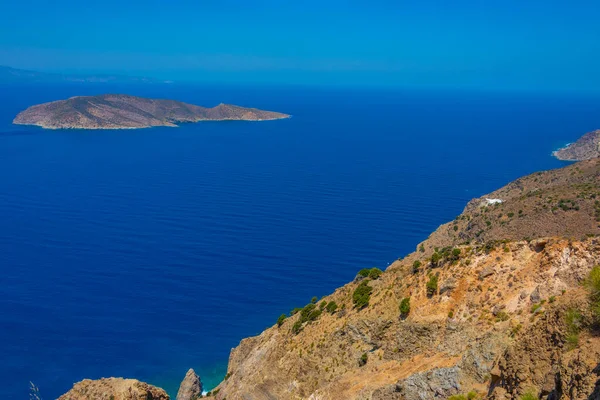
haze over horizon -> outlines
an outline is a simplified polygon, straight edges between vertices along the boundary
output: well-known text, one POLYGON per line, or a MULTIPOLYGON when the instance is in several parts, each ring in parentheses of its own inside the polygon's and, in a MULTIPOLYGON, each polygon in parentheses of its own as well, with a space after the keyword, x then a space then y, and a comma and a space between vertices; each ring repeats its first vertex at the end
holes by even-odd
POLYGON ((249 4, 226 1, 217 4, 181 1, 166 5, 156 1, 119 2, 112 0, 85 3, 72 0, 58 0, 51 3, 33 0, 28 2, 3 2, 0 6, 0 65, 46 72, 130 74, 182 81, 245 83, 319 84, 546 90, 600 90, 600 80, 594 68, 599 56, 600 34, 595 27, 600 11, 591 1, 580 0, 568 3, 536 0, 526 3, 510 0, 500 4, 470 0, 462 0, 451 5, 435 0, 418 3, 379 1, 363 4, 353 1, 332 1, 325 4, 311 0, 298 4, 284 4, 270 0, 261 0, 249 4))

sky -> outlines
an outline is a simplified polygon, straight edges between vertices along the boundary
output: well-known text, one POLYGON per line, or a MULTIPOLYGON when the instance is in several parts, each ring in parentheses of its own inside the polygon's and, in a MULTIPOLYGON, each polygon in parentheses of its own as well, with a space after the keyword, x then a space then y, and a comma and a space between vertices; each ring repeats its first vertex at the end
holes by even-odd
POLYGON ((114 73, 154 77, 179 81, 250 83, 315 84, 549 90, 600 91, 600 76, 597 72, 600 61, 600 2, 584 0, 513 0, 491 1, 462 0, 384 1, 307 0, 291 2, 283 0, 220 1, 96 0, 0 0, 0 65, 51 72, 88 73, 114 73))

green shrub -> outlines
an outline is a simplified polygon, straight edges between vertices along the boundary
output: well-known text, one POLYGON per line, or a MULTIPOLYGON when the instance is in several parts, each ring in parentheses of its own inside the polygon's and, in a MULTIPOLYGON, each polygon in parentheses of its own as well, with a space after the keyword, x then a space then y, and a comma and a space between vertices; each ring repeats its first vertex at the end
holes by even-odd
POLYGON ((290 312, 290 316, 292 316, 301 311, 302 311, 302 308, 295 308, 290 312))
POLYGON ((368 285, 369 281, 364 279, 358 286, 355 290, 353 294, 353 301, 355 308, 360 309, 364 308, 364 307, 368 306, 371 294, 373 289, 368 285))
POLYGON ((470 391, 467 395, 467 399, 469 400, 473 400, 477 398, 478 397, 477 392, 473 391, 470 391))
POLYGON ((597 321, 600 322, 600 266, 595 266, 591 271, 588 277, 585 282, 586 287, 590 293, 590 299, 592 303, 592 310, 597 321))
POLYGON ((426 285, 427 295, 430 297, 436 294, 438 286, 438 276, 436 275, 431 275, 429 280, 426 285))
POLYGON ((538 397, 534 395, 530 390, 529 392, 527 392, 520 397, 520 400, 538 400, 538 397))
POLYGON ((410 297, 406 297, 401 300, 399 308, 401 317, 405 318, 409 315, 410 311, 410 297))
POLYGON ((434 252, 431 257, 431 262, 433 266, 437 265, 437 263, 441 260, 442 256, 437 252, 434 252))
POLYGON ((281 314, 277 320, 277 326, 280 327, 284 322, 287 317, 285 314, 281 314))
POLYGON ((567 348, 569 350, 576 348, 579 344, 579 334, 583 325, 583 320, 582 316, 580 312, 574 309, 568 309, 565 315, 565 321, 567 329, 567 334, 566 338, 567 348))
POLYGON ((449 397, 448 396, 448 400, 467 400, 467 398, 466 396, 461 394, 462 395, 453 395, 449 397))
POLYGON ((371 270, 367 268, 364 268, 360 270, 357 275, 359 276, 366 277, 364 278, 368 277, 371 270))
POLYGON ((412 268, 413 273, 417 273, 419 270, 421 266, 421 262, 419 260, 415 260, 413 264, 413 270, 412 268))
POLYGON ((453 310, 450 310, 448 313, 448 318, 453 318, 454 314, 453 310))
POLYGON ((318 298, 315 296, 313 296, 311 299, 311 303, 315 304, 316 302, 317 304, 318 298))
POLYGON ((373 280, 375 280, 379 278, 383 272, 381 269, 375 267, 370 270, 368 277, 373 280))
POLYGON ((299 318, 298 322, 297 320, 292 327, 292 333, 297 334, 301 331, 302 327, 302 322, 299 318))
POLYGON ((330 301, 327 305, 325 310, 331 314, 335 313, 338 307, 337 303, 334 301, 330 301))
POLYGON ((327 303, 326 301, 322 301, 319 305, 319 309, 323 310, 326 307, 327 303))
POLYGON ((419 247, 419 251, 422 253, 426 252, 425 251, 424 245, 422 243, 419 247))
POLYGON ((501 311, 496 314, 496 321, 498 322, 503 321, 507 321, 509 318, 509 316, 506 312, 502 311, 501 311))
POLYGON ((358 363, 360 368, 361 367, 365 365, 367 365, 366 364, 368 360, 368 355, 367 353, 363 353, 360 358, 358 363))

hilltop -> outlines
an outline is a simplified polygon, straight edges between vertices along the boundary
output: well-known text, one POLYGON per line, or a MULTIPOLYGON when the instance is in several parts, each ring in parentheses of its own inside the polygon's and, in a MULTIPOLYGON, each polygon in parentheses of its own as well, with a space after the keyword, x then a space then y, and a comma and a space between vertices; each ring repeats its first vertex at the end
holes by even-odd
POLYGON ((595 130, 584 135, 574 143, 572 143, 563 148, 558 150, 553 153, 554 156, 561 160, 570 161, 579 161, 591 159, 596 157, 600 157, 600 130, 595 130))
POLYGON ((175 126, 179 123, 187 123, 203 121, 214 121, 235 120, 258 121, 288 118, 287 114, 223 104, 211 108, 207 108, 172 100, 152 99, 120 94, 108 94, 96 96, 80 96, 33 106, 19 113, 14 120, 14 124, 39 126, 48 129, 120 129, 143 128, 159 126, 175 126))

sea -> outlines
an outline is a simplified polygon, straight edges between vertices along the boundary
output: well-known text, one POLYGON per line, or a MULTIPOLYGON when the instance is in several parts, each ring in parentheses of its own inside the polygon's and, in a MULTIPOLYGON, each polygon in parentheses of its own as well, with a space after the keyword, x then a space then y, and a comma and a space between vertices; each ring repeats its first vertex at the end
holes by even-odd
POLYGON ((552 151, 600 126, 600 96, 570 93, 529 93, 453 90, 331 87, 174 84, 119 85, 82 83, 0 85, 0 383, 5 399, 27 399, 30 381, 38 386, 43 399, 55 399, 83 378, 131 377, 162 387, 173 397, 188 368, 195 368, 208 391, 226 375, 229 352, 242 338, 259 334, 280 316, 351 281, 360 268, 382 267, 411 252, 441 224, 456 217, 470 199, 484 195, 525 174, 566 165, 550 156, 552 151), (31 105, 73 96, 118 93, 179 100, 212 107, 222 102, 292 114, 290 119, 260 122, 211 122, 148 129, 103 131, 53 130, 11 125, 15 114, 31 105))

